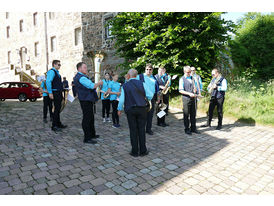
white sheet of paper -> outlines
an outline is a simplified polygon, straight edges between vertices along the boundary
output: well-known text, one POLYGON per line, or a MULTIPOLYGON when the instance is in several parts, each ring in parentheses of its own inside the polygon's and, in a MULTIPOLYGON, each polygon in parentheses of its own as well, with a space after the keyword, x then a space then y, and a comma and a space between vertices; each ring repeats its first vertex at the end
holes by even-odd
POLYGON ((69 94, 68 93, 67 99, 68 101, 73 102, 75 98, 69 94))
POLYGON ((176 79, 178 75, 173 75, 172 80, 176 79))
POLYGON ((166 114, 165 111, 159 111, 161 112, 157 113, 157 115, 160 119, 161 118, 166 114))

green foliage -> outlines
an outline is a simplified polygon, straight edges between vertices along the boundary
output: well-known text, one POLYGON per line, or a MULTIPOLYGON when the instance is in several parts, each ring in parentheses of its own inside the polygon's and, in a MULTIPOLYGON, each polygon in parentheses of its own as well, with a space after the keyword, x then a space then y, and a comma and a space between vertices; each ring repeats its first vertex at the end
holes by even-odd
MULTIPOLYGON (((137 69, 139 73, 144 71, 144 68, 147 63, 151 63, 156 67, 162 65, 166 67, 168 73, 172 75, 176 74, 183 75, 183 65, 189 65, 201 68, 199 73, 204 80, 209 80, 211 69, 216 66, 220 53, 225 47, 225 43, 229 37, 227 34, 228 31, 232 31, 232 22, 220 18, 221 13, 213 12, 184 12, 180 13, 176 12, 129 12, 125 13, 120 13, 112 20, 112 33, 115 37, 116 41, 115 47, 119 56, 123 57, 125 61, 122 66, 124 69, 133 68, 137 69)), ((177 78, 173 85, 173 89, 176 89, 179 79, 177 78)))
POLYGON ((230 41, 229 44, 232 56, 232 59, 236 67, 236 74, 242 76, 246 75, 245 70, 249 70, 246 72, 254 74, 252 78, 258 78, 266 80, 274 78, 274 38, 274 14, 266 15, 262 15, 252 12, 254 13, 248 13, 245 18, 240 21, 241 25, 239 25, 236 35, 235 39, 230 41))

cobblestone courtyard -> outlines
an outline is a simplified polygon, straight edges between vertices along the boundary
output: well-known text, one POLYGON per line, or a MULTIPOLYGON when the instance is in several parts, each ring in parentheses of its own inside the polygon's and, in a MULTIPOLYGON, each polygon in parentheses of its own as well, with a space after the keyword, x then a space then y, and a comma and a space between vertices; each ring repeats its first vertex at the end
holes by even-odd
MULTIPOLYGON (((212 128, 199 128, 205 121, 205 117, 198 117, 197 124, 201 134, 195 134, 191 136, 185 135, 182 118, 182 112, 173 109, 166 120, 171 126, 164 128, 155 125, 156 120, 154 116, 153 136, 147 135, 147 146, 150 151, 149 156, 133 158, 129 155, 130 149, 129 132, 125 114, 121 118, 121 129, 111 128, 111 123, 103 123, 101 117, 101 101, 97 105, 97 112, 95 118, 96 131, 100 136, 96 145, 87 145, 83 143, 83 134, 81 126, 82 115, 79 102, 68 103, 61 115, 61 121, 69 126, 60 133, 51 132, 50 123, 42 123, 42 101, 21 103, 17 101, 6 101, 0 103, 0 194, 126 194, 130 195, 137 194, 274 194, 274 128, 248 125, 225 119, 223 130, 217 131, 212 128)), ((215 120, 212 125, 217 125, 215 120)))

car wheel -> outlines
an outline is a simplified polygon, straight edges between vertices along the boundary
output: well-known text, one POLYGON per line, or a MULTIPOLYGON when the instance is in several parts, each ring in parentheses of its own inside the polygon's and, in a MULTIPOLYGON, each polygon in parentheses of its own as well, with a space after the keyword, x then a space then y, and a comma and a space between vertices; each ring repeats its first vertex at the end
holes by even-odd
POLYGON ((0 101, 5 101, 5 99, 0 99, 0 101))
POLYGON ((36 98, 30 98, 29 100, 30 102, 34 102, 38 99, 36 98))
POLYGON ((19 94, 18 98, 20 102, 24 102, 27 101, 27 97, 26 94, 22 93, 20 94, 19 94))

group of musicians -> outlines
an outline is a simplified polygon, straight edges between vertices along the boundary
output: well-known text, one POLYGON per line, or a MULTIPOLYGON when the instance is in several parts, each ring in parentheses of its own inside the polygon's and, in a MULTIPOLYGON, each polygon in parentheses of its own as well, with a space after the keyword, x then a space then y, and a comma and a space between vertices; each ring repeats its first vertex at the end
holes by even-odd
MULTIPOLYGON (((87 66, 84 62, 80 62, 76 65, 77 73, 73 80, 81 107, 83 115, 82 124, 82 128, 84 132, 84 143, 94 144, 98 142, 94 140, 100 136, 96 134, 94 123, 94 105, 98 98, 96 88, 100 88, 102 104, 102 117, 104 122, 113 122, 113 127, 117 128, 120 127, 119 118, 122 114, 123 109, 126 114, 130 133, 130 137, 132 149, 130 153, 134 157, 147 155, 148 151, 146 147, 146 133, 153 136, 152 125, 153 115, 156 106, 157 120, 157 125, 163 127, 169 126, 165 121, 168 114, 169 96, 168 88, 171 86, 171 77, 166 72, 165 67, 159 67, 157 75, 153 76, 153 68, 151 64, 146 65, 144 73, 138 74, 136 69, 130 69, 126 75, 125 83, 121 86, 121 84, 117 82, 118 78, 117 74, 111 77, 109 73, 105 73, 104 79, 94 84, 88 76, 87 66), (112 121, 110 119, 110 105, 112 105, 112 121), (163 111, 164 115, 157 115, 163 111)), ((195 67, 184 66, 184 74, 179 81, 179 92, 182 94, 184 119, 185 133, 189 135, 193 133, 201 133, 197 130, 196 123, 197 100, 202 97, 201 92, 203 88, 201 77, 197 75, 195 67)), ((46 87, 45 91, 54 104, 54 111, 52 115, 52 131, 59 131, 67 127, 60 122, 60 112, 63 87, 59 70, 61 66, 59 59, 52 62, 52 69, 47 72, 46 87)), ((209 113, 207 122, 203 127, 210 127, 213 115, 213 110, 217 104, 218 122, 217 130, 222 129, 223 105, 227 83, 218 70, 213 68, 212 73, 213 78, 207 89, 211 92, 211 98, 209 108, 209 113)))

